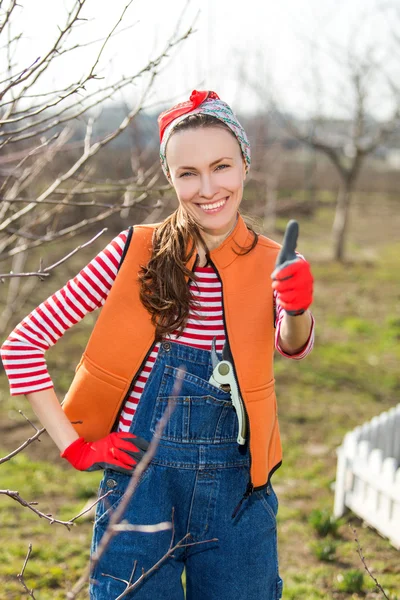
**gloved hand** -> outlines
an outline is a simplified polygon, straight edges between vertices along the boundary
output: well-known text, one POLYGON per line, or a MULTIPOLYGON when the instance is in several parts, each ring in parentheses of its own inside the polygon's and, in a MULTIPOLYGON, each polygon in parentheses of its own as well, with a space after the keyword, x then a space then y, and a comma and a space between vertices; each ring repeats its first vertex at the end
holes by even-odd
POLYGON ((67 459, 75 469, 83 471, 91 471, 109 468, 124 473, 131 474, 136 466, 143 456, 149 445, 147 441, 130 433, 114 432, 99 440, 92 442, 87 442, 81 437, 73 442, 61 453, 61 457, 67 459))
POLYGON ((291 220, 288 224, 286 229, 282 247, 279 253, 276 263, 276 267, 271 276, 273 280, 272 286, 278 295, 278 302, 290 316, 296 316, 304 313, 312 303, 313 297, 313 276, 312 276, 309 263, 305 260, 297 255, 295 251, 297 243, 298 233, 298 222, 291 220))

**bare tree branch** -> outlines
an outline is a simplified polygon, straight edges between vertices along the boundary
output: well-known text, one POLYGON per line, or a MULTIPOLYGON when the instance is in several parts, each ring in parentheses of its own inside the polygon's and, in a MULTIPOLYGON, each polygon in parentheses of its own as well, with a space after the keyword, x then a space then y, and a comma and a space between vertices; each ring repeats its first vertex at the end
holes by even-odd
POLYGON ((17 81, 11 81, 5 89, 0 92, 0 101, 8 91, 18 83, 19 84, 33 77, 21 90, 18 95, 17 98, 23 97, 26 90, 32 87, 47 68, 53 56, 55 56, 62 41, 66 37, 70 34, 74 25, 77 21, 80 13, 86 1, 87 0, 76 0, 75 4, 68 14, 67 21, 64 28, 59 28, 59 34, 55 42, 48 52, 43 57, 35 61, 31 67, 30 66, 22 77, 18 77, 17 81))
MULTIPOLYGON (((103 233, 107 231, 107 228, 104 228, 86 243, 80 245, 73 250, 61 259, 55 263, 48 267, 44 268, 40 268, 37 272, 26 273, 16 273, 0 274, 0 281, 6 278, 19 277, 25 277, 36 276, 42 280, 49 275, 52 270, 53 270, 61 264, 65 262, 74 255, 81 250, 87 247, 99 238, 103 233)), ((43 241, 41 237, 39 241, 43 241)), ((1 459, 0 462, 1 465, 1 459)))
MULTIPOLYGON (((24 164, 30 158, 36 154, 40 153, 44 148, 58 138, 60 134, 56 133, 51 137, 45 140, 40 144, 32 149, 24 155, 20 161, 14 168, 11 172, 5 179, 2 184, 0 188, 0 194, 6 188, 11 178, 16 176, 16 174, 24 164)), ((2 214, 0 214, 0 222, 2 218, 2 214)), ((7 198, 7 201, 10 201, 10 198, 7 198)), ((2 200, 3 204, 4 207, 4 200, 2 200)))
POLYGON ((7 455, 1 458, 0 459, 0 465, 10 460, 32 443, 38 439, 45 431, 45 428, 41 428, 43 429, 38 429, 34 435, 29 438, 22 444, 16 449, 7 455))
MULTIPOLYGON (((193 546, 197 546, 203 544, 218 541, 218 538, 213 538, 206 540, 191 543, 187 543, 185 540, 191 537, 191 533, 187 533, 183 538, 167 551, 167 553, 156 562, 148 571, 142 572, 141 576, 137 579, 135 583, 131 583, 135 569, 135 565, 129 581, 119 580, 126 584, 126 589, 119 595, 114 600, 120 600, 124 598, 142 584, 144 580, 156 570, 169 558, 170 558, 177 549, 193 546)), ((115 578, 108 574, 102 573, 103 576, 115 578)))
POLYGON ((10 21, 12 14, 14 10, 17 5, 17 0, 12 0, 10 5, 8 9, 5 14, 4 20, 0 24, 0 34, 1 34, 10 21))
MULTIPOLYGON (((16 247, 0 256, 0 260, 4 260, 8 257, 12 257, 19 253, 24 252, 33 248, 41 246, 45 243, 48 243, 56 241, 62 238, 66 238, 75 237, 78 232, 93 224, 104 220, 111 215, 120 210, 120 206, 116 206, 103 212, 95 217, 83 220, 80 222, 53 233, 42 236, 36 241, 29 244, 27 243, 16 247)), ((147 194, 143 194, 136 199, 137 203, 143 200, 147 197, 147 194)))
POLYGON ((190 36, 194 32, 191 26, 186 32, 177 39, 174 36, 170 38, 165 48, 157 58, 151 61, 134 75, 127 77, 123 77, 117 82, 105 87, 86 96, 86 100, 94 98, 93 102, 85 105, 80 109, 75 111, 69 106, 64 107, 56 116, 50 114, 43 119, 32 123, 27 123, 18 129, 8 131, 6 138, 2 145, 23 141, 44 133, 53 128, 80 117, 92 108, 112 97, 125 86, 132 83, 146 73, 153 72, 167 58, 170 51, 190 36), (34 127, 37 128, 30 133, 23 133, 34 127), (63 113, 67 113, 66 117, 60 118, 63 113), (46 123, 43 128, 37 127, 46 123))
MULTIPOLYGON (((30 119, 56 106, 80 90, 84 89, 85 84, 89 81, 96 78, 94 71, 99 63, 105 48, 109 40, 115 35, 115 31, 123 19, 126 12, 134 0, 130 0, 123 10, 118 20, 104 40, 99 52, 88 74, 75 84, 72 85, 68 90, 64 91, 45 105, 41 104, 35 110, 29 109, 22 114, 13 118, 4 118, 0 121, 0 125, 13 123, 30 119)), ((57 49, 56 55, 51 50, 48 56, 53 60, 74 49, 81 48, 95 42, 92 41, 86 44, 76 44, 73 48, 69 48, 61 50, 57 49)), ((30 127, 37 127, 37 122, 34 121, 31 125, 25 123, 24 127, 16 132, 11 131, 7 132, 9 137, 21 131, 25 131, 30 127)), ((71 30, 76 19, 74 17, 66 26, 64 33, 71 30)), ((30 83, 29 87, 34 84, 42 73, 46 69, 48 65, 46 65, 36 78, 34 82, 30 83)), ((45 122, 53 117, 51 115, 38 123, 45 122)), ((58 45, 61 40, 61 36, 56 43, 58 45)), ((81 6, 83 6, 85 0, 82 1, 81 6)), ((19 75, 19 83, 20 81, 21 75, 19 75)), ((24 90, 20 93, 24 95, 24 90)))
MULTIPOLYGON (((55 90, 51 92, 30 95, 25 94, 23 99, 35 99, 52 96, 52 99, 45 104, 41 102, 36 105, 32 105, 27 109, 17 110, 13 111, 13 117, 8 119, 0 119, 0 125, 16 123, 27 119, 35 117, 45 111, 56 106, 74 94, 84 89, 85 84, 94 77, 87 75, 74 84, 72 84, 66 89, 55 90)), ((80 42, 71 47, 58 51, 54 58, 58 58, 64 54, 90 46, 104 41, 104 37, 84 43, 80 42)), ((118 32, 114 31, 111 35, 107 36, 109 39, 118 35, 131 29, 132 25, 120 29, 118 32)), ((2 102, 3 107, 14 102, 14 101, 2 102)), ((8 78, 0 81, 0 85, 8 81, 8 78)), ((25 70, 20 73, 25 73, 25 70)))
POLYGON ((59 520, 55 518, 50 514, 46 514, 39 510, 33 507, 38 504, 35 502, 29 502, 23 499, 20 495, 18 491, 6 490, 0 489, 0 495, 5 495, 11 498, 17 502, 24 507, 29 509, 33 512, 39 517, 49 521, 50 524, 57 523, 65 526, 69 531, 73 523, 70 521, 65 521, 59 520))
MULTIPOLYGON (((37 200, 39 203, 47 198, 65 181, 66 181, 78 172, 86 162, 99 152, 99 150, 108 144, 124 131, 141 109, 143 101, 153 84, 157 73, 153 71, 148 84, 137 107, 134 107, 128 115, 116 129, 112 133, 90 146, 67 172, 57 178, 37 200)), ((28 213, 35 207, 35 203, 31 203, 8 218, 0 226, 0 232, 3 231, 12 223, 28 213)), ((157 60, 157 65, 165 57, 168 50, 179 42, 171 41, 167 44, 167 48, 157 60)), ((190 28, 178 41, 183 41, 192 33, 190 28)), ((153 70, 153 64, 145 69, 147 70, 153 70)))
MULTIPOLYGON (((391 600, 390 599, 385 592, 383 588, 376 578, 373 575, 367 566, 365 558, 362 553, 362 549, 359 541, 357 537, 357 533, 356 529, 352 528, 353 534, 354 534, 354 538, 357 544, 357 550, 365 569, 374 582, 376 586, 387 600, 391 600)), ((349 526, 351 527, 350 523, 349 526)))
POLYGON ((0 495, 5 495, 9 497, 17 502, 24 507, 29 509, 33 512, 39 517, 49 521, 51 525, 55 523, 65 526, 69 531, 77 519, 90 510, 94 506, 112 493, 112 490, 110 490, 105 494, 100 497, 87 509, 86 509, 68 521, 60 520, 54 517, 50 513, 46 514, 36 508, 34 508, 38 503, 34 501, 33 502, 29 502, 23 499, 20 495, 18 491, 6 490, 0 489, 0 495))
POLYGON ((17 576, 18 581, 19 581, 28 595, 34 600, 36 600, 33 589, 31 591, 26 585, 24 579, 24 573, 32 551, 32 545, 33 544, 29 543, 28 551, 21 571, 17 576))

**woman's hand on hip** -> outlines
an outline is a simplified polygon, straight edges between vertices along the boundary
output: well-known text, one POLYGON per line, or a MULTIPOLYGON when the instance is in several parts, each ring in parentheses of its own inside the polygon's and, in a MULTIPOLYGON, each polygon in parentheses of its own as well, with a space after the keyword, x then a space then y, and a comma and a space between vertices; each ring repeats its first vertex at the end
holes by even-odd
POLYGON ((87 442, 81 437, 77 439, 73 442, 61 453, 61 457, 69 461, 75 469, 83 471, 92 471, 101 469, 110 468, 123 473, 131 474, 145 453, 149 445, 147 441, 130 433, 118 432, 114 432, 109 434, 105 437, 93 442, 87 442))

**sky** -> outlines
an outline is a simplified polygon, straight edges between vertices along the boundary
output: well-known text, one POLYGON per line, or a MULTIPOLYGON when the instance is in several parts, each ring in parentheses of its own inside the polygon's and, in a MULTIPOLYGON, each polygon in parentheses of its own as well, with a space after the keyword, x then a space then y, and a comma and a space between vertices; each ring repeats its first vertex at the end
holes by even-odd
MULTIPOLYGON (((254 112, 263 108, 272 95, 281 108, 302 115, 323 109, 328 113, 343 114, 351 101, 351 91, 347 89, 345 70, 328 57, 334 53, 341 61, 344 48, 351 46, 354 52, 364 51, 367 45, 373 46, 379 61, 383 58, 387 67, 388 42, 392 21, 375 9, 380 0, 249 0, 235 2, 226 0, 191 0, 135 0, 128 9, 121 27, 133 25, 129 30, 122 32, 114 38, 103 58, 101 74, 108 79, 137 70, 161 47, 174 30, 181 15, 181 33, 194 23, 195 33, 171 54, 170 61, 160 75, 148 105, 157 110, 188 98, 192 89, 213 89, 238 112, 254 112)), ((18 17, 12 25, 13 33, 24 33, 15 60, 24 66, 36 57, 43 54, 65 19, 67 7, 73 6, 73 0, 21 0, 18 17)), ((89 20, 82 23, 70 43, 85 43, 90 40, 104 37, 117 20, 128 0, 87 0, 84 16, 89 20)), ((43 90, 62 85, 89 66, 99 45, 92 45, 59 59, 58 66, 41 84, 43 90)), ((383 82, 371 81, 375 93, 371 99, 371 111, 382 117, 389 108, 383 82)))

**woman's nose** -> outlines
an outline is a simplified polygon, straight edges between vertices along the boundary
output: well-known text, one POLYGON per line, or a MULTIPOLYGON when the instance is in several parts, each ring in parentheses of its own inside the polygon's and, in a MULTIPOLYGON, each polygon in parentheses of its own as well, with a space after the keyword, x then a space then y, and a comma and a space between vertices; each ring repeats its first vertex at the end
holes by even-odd
POLYGON ((200 177, 200 186, 199 195, 204 198, 211 199, 217 193, 218 189, 213 180, 211 176, 205 175, 200 177))

